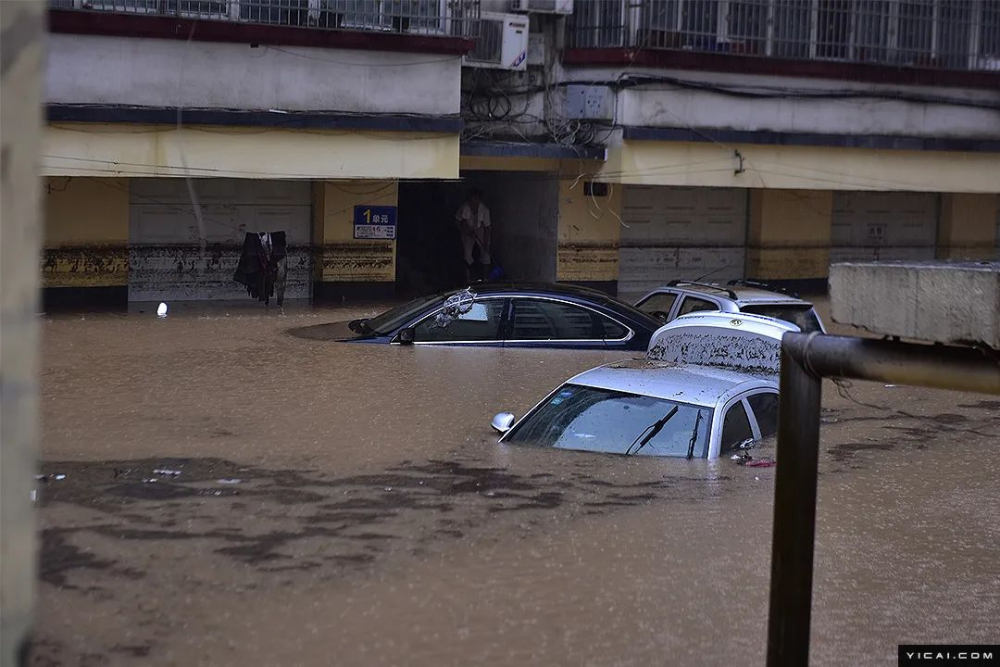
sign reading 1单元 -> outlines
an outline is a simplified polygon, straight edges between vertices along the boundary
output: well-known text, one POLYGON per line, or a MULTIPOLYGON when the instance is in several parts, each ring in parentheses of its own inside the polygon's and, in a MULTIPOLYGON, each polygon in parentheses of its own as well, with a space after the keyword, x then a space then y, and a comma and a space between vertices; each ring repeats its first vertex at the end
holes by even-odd
POLYGON ((354 206, 354 239, 396 239, 397 208, 392 206, 354 206))

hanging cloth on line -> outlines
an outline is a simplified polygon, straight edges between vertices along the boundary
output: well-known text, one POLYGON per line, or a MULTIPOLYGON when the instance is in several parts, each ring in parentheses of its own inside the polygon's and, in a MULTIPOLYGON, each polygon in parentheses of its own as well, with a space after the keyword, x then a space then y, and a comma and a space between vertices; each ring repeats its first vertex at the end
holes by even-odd
POLYGON ((275 284, 278 278, 278 263, 285 259, 287 252, 285 231, 278 232, 246 233, 242 253, 233 279, 246 287, 249 296, 267 304, 274 294, 275 284))

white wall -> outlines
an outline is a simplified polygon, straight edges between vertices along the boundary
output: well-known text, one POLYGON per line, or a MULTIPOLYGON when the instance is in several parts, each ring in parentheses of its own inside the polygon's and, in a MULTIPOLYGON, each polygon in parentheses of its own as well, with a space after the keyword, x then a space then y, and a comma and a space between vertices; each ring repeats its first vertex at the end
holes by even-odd
MULTIPOLYGON (((761 99, 739 98, 711 92, 658 85, 624 90, 619 99, 620 122, 627 126, 722 128, 740 130, 861 135, 888 135, 943 138, 982 137, 1000 137, 1000 110, 908 101, 898 101, 868 97, 845 99, 761 99)), ((799 79, 786 79, 766 82, 771 85, 824 92, 845 89, 839 81, 825 81, 825 88, 805 84, 799 79)), ((1000 95, 938 89, 909 92, 961 98, 993 96, 992 104, 1000 105, 1000 95)), ((691 80, 691 72, 680 75, 691 80)), ((698 80, 705 76, 699 72, 698 80)))
MULTIPOLYGON (((860 96, 841 99, 799 99, 782 97, 763 99, 725 95, 714 91, 694 90, 671 84, 650 84, 625 89, 618 95, 617 122, 626 126, 722 128, 751 131, 892 135, 924 137, 1000 137, 1000 110, 935 103, 891 100, 867 95, 902 95, 949 99, 969 104, 1000 105, 1000 92, 970 89, 870 84, 839 80, 642 68, 629 68, 628 75, 667 77, 704 84, 775 93, 790 91, 812 95, 848 94, 860 96)), ((625 70, 613 68, 572 67, 566 69, 565 78, 569 80, 615 81, 625 70)))
POLYGON ((64 34, 47 35, 46 100, 51 103, 118 104, 158 107, 176 107, 384 113, 408 113, 432 115, 458 114, 460 98, 460 57, 440 54, 423 54, 288 47, 275 47, 159 39, 144 39, 64 34))

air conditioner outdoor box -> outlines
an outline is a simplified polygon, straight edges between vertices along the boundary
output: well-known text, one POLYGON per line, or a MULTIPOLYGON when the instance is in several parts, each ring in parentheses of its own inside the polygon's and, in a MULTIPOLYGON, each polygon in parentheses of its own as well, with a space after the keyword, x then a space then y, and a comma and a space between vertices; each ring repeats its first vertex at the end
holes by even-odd
POLYGON ((472 51, 463 58, 463 64, 467 66, 521 71, 526 70, 529 33, 529 22, 528 17, 521 15, 482 12, 477 22, 479 28, 474 34, 475 46, 472 51))

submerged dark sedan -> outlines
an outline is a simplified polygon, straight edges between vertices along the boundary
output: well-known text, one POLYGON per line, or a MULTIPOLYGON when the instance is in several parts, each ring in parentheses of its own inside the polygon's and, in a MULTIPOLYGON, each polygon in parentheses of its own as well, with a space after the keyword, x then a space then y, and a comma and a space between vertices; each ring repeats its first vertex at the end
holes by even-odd
POLYGON ((426 345, 454 345, 588 349, 645 350, 652 335, 662 325, 659 321, 634 307, 595 290, 567 285, 478 284, 466 289, 444 293, 417 299, 372 318, 321 326, 326 334, 311 336, 353 342, 426 345))

